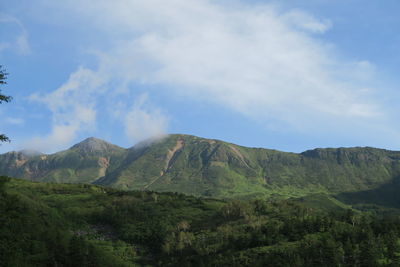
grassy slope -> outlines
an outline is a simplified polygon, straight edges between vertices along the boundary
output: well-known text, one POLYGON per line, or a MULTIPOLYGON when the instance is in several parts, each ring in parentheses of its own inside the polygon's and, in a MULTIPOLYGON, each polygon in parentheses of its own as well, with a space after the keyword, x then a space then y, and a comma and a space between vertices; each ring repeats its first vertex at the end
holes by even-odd
POLYGON ((370 148, 360 148, 318 149, 298 154, 265 149, 249 148, 239 146, 216 140, 211 140, 185 135, 172 135, 165 139, 151 145, 131 149, 122 165, 114 172, 110 172, 107 178, 98 183, 123 189, 146 189, 160 191, 175 191, 195 195, 212 196, 225 198, 268 197, 275 195, 286 197, 298 197, 316 193, 334 193, 353 192, 377 188, 400 177, 400 154, 396 152, 370 148), (176 152, 166 169, 168 151, 172 149, 180 141, 184 142, 183 148, 176 152))

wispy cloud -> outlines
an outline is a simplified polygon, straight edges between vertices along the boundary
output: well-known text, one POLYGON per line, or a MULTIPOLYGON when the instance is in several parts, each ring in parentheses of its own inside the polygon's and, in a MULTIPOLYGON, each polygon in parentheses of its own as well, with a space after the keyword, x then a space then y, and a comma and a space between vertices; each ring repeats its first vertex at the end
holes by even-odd
POLYGON ((96 9, 85 2, 78 7, 80 12, 95 19, 94 22, 114 33, 121 32, 121 38, 113 48, 104 54, 101 63, 103 67, 119 73, 127 79, 170 86, 173 92, 216 103, 253 117, 267 117, 293 124, 314 122, 316 116, 339 116, 346 119, 379 116, 377 103, 364 98, 359 94, 360 80, 348 80, 352 72, 359 76, 366 71, 363 66, 337 59, 333 50, 311 34, 322 33, 331 27, 330 22, 324 22, 298 10, 282 13, 269 5, 257 6, 244 5, 245 8, 228 8, 209 1, 174 1, 167 3, 157 0, 150 1, 121 1, 111 4, 106 1, 100 1, 96 9), (103 9, 108 11, 108 17, 98 16, 103 9), (127 29, 131 29, 131 37, 127 33, 127 29), (354 65, 352 69, 346 67, 350 64, 354 65))
POLYGON ((133 106, 125 115, 124 120, 125 132, 127 136, 128 136, 132 143, 135 143, 149 137, 154 137, 156 138, 164 135, 167 131, 169 121, 168 116, 163 113, 159 108, 152 106, 148 104, 147 95, 141 95, 136 101, 133 106))
POLYGON ((27 55, 31 53, 31 49, 28 40, 28 34, 24 26, 21 21, 16 18, 15 17, 3 14, 0 14, 0 24, 2 28, 4 28, 10 25, 15 26, 18 28, 13 36, 6 41, 0 41, 0 53, 5 50, 13 50, 21 55, 27 55))
POLYGON ((52 111, 52 119, 53 123, 51 132, 48 136, 40 137, 34 137, 28 144, 30 148, 42 151, 54 151, 63 148, 72 142, 76 137, 78 132, 90 130, 94 128, 96 123, 96 105, 97 99, 102 90, 106 77, 101 77, 91 70, 83 68, 79 68, 76 72, 71 75, 68 81, 56 90, 48 94, 42 95, 36 94, 30 95, 30 100, 44 104, 52 111))

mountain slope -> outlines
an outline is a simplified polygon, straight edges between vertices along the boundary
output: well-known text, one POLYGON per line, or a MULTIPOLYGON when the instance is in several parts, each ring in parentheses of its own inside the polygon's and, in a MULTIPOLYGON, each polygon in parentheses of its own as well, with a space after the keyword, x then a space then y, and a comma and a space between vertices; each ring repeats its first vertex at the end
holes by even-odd
POLYGON ((369 148, 316 149, 297 154, 265 149, 247 148, 216 140, 211 140, 185 135, 171 135, 161 141, 145 146, 140 146, 130 149, 127 157, 121 166, 96 183, 126 189, 146 189, 158 191, 176 191, 199 195, 221 196, 219 197, 280 194, 292 196, 299 196, 313 192, 329 192, 334 193, 349 192, 372 189, 400 178, 400 153, 391 151, 369 148))
POLYGON ((123 148, 116 146, 99 139, 93 138, 88 138, 67 150, 49 155, 42 154, 38 155, 27 156, 20 152, 10 152, 0 156, 0 170, 1 174, 37 181, 54 182, 85 183, 90 183, 101 177, 106 175, 107 170, 111 168, 124 156, 125 152, 123 148))
POLYGON ((206 139, 188 135, 170 135, 162 139, 140 143, 129 149, 124 149, 95 138, 90 138, 64 151, 51 155, 38 155, 26 156, 13 152, 0 155, 0 174, 40 181, 92 183, 128 190, 172 191, 196 195, 220 197, 261 197, 272 196, 299 197, 314 193, 327 193, 334 194, 372 190, 392 184, 396 187, 400 178, 400 152, 365 147, 309 150, 302 153, 291 153, 259 148, 248 148, 217 140, 206 139))

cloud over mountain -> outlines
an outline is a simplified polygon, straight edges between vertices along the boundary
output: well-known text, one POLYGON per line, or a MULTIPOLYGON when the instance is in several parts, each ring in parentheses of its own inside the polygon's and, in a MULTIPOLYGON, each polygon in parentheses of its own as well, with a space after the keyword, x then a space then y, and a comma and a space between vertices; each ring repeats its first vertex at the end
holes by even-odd
POLYGON ((57 143, 70 142, 78 131, 85 130, 98 120, 96 116, 100 107, 97 99, 107 94, 111 95, 109 105, 125 106, 123 123, 126 135, 133 139, 144 138, 148 135, 164 131, 168 126, 168 111, 161 107, 151 113, 145 104, 161 91, 167 91, 171 98, 175 96, 184 97, 189 101, 202 101, 248 117, 274 128, 290 128, 294 131, 333 131, 355 125, 361 128, 373 128, 386 117, 384 108, 375 95, 375 88, 368 86, 374 74, 374 65, 366 60, 358 62, 341 58, 333 46, 319 37, 334 26, 329 20, 315 17, 301 10, 283 10, 272 4, 249 4, 241 1, 229 2, 219 2, 204 0, 174 0, 166 2, 161 0, 140 1, 136 0, 96 1, 96 6, 89 0, 60 2, 41 1, 57 14, 62 11, 90 34, 99 34, 106 38, 104 44, 90 48, 97 62, 95 67, 78 68, 67 83, 46 96, 44 102, 53 113, 53 130, 47 138, 57 143), (136 88, 146 91, 149 100, 142 105, 129 106, 138 101, 142 92, 136 88), (56 137, 60 126, 67 137, 56 137), (65 98, 69 94, 67 103, 57 101, 65 98), (143 133, 137 136, 138 128, 143 128, 143 133))

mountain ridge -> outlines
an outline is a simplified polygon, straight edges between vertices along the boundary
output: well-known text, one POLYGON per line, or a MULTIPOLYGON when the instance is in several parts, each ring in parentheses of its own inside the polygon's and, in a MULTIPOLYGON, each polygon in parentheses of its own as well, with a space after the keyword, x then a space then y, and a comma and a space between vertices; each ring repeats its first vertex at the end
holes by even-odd
POLYGON ((48 155, 38 155, 27 158, 4 156, 8 153, 0 155, 0 174, 37 181, 77 183, 90 183, 130 190, 174 191, 187 194, 227 198, 232 197, 266 197, 274 195, 297 197, 320 192, 335 193, 355 192, 365 190, 372 190, 394 181, 400 180, 400 152, 370 147, 335 148, 318 148, 297 153, 261 148, 250 148, 214 139, 208 139, 190 135, 172 134, 162 138, 146 140, 126 149, 96 138, 88 138, 66 150, 48 155))

